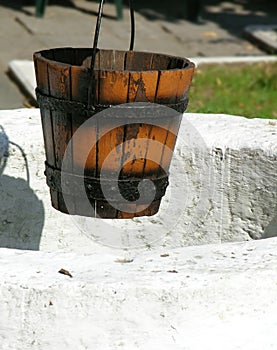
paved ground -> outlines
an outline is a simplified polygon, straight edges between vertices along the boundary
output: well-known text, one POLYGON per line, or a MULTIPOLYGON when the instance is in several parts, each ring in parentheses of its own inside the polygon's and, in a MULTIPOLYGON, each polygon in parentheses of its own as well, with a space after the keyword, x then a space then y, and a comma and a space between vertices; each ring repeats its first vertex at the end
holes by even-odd
MULTIPOLYGON (((237 56, 264 55, 262 51, 243 38, 243 30, 247 25, 256 24, 277 24, 277 5, 274 1, 266 0, 224 1, 207 0, 203 1, 202 20, 197 23, 190 22, 182 18, 185 14, 184 6, 177 0, 172 0, 169 8, 168 1, 141 0, 135 1, 136 13, 136 49, 167 53, 188 57, 203 56, 237 56)), ((64 46, 90 46, 92 41, 98 5, 98 1, 76 0, 51 0, 44 19, 39 19, 34 16, 34 1, 0 0, 0 41, 1 45, 0 58, 0 109, 9 109, 22 107, 26 103, 26 99, 6 73, 8 64, 12 59, 24 59, 31 60, 33 52, 45 48, 64 46)), ((121 22, 115 19, 115 7, 110 0, 105 6, 105 18, 103 19, 99 47, 125 49, 129 47, 129 19, 127 6, 124 10, 124 18, 121 22)))

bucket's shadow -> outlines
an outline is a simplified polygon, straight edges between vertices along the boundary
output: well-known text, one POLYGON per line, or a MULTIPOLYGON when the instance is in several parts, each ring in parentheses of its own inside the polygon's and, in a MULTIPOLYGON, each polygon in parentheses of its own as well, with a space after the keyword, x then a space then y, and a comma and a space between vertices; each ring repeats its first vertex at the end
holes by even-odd
POLYGON ((44 220, 45 216, 43 203, 38 198, 32 189, 29 187, 28 182, 23 179, 11 177, 3 174, 0 178, 0 247, 7 248, 30 250, 39 250, 42 231, 44 224, 44 220))

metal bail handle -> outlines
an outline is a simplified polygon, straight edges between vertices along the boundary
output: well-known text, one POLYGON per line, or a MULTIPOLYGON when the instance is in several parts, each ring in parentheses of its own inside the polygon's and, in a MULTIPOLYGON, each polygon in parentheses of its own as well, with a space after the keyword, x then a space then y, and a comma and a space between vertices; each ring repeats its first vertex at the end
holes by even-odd
MULTIPOLYGON (((99 35, 101 23, 102 16, 103 12, 103 8, 105 0, 100 0, 96 25, 95 31, 93 44, 93 48, 91 64, 91 69, 93 70, 95 63, 99 35)), ((135 32, 135 19, 133 5, 133 0, 129 0, 130 15, 131 21, 131 35, 129 51, 133 51, 134 46, 135 32)))

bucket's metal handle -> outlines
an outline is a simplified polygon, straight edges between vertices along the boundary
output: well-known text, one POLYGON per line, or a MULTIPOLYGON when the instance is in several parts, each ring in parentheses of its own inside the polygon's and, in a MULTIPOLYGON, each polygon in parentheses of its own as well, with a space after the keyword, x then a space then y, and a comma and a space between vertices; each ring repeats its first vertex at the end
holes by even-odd
MULTIPOLYGON (((96 25, 95 31, 93 44, 93 48, 91 64, 91 69, 93 70, 95 63, 99 35, 101 23, 102 16, 103 12, 103 8, 105 0, 100 0, 96 25)), ((133 0, 129 0, 130 15, 131 21, 131 32, 130 45, 129 50, 133 52, 134 47, 135 33, 135 19, 133 5, 133 0)))

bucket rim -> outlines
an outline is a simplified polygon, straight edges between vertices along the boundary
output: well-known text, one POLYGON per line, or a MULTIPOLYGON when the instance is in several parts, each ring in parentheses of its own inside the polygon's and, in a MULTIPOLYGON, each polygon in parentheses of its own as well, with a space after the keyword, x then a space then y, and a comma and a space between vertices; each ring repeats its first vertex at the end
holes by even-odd
MULTIPOLYGON (((131 53, 135 55, 138 54, 147 54, 152 55, 159 56, 163 58, 173 59, 183 61, 183 67, 179 67, 163 69, 162 68, 158 69, 104 69, 94 68, 94 71, 109 72, 119 72, 126 71, 137 73, 147 73, 161 71, 159 72, 174 71, 184 71, 196 68, 195 67, 195 63, 189 59, 185 57, 168 54, 164 53, 140 50, 140 51, 135 50, 133 51, 113 49, 97 49, 97 52, 107 52, 111 51, 115 53, 131 53)), ((58 51, 66 50, 70 51, 71 50, 76 52, 81 51, 93 52, 93 49, 89 47, 73 47, 68 46, 64 47, 58 47, 47 49, 45 49, 34 52, 33 57, 33 61, 39 60, 45 63, 51 63, 61 67, 75 67, 81 69, 90 70, 90 68, 85 66, 82 64, 72 64, 51 58, 45 57, 47 54, 50 55, 58 51)))

